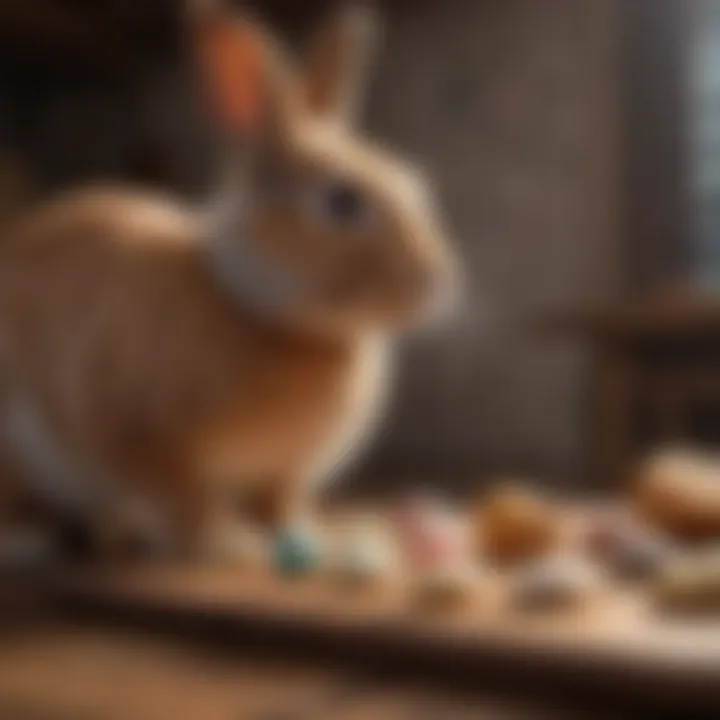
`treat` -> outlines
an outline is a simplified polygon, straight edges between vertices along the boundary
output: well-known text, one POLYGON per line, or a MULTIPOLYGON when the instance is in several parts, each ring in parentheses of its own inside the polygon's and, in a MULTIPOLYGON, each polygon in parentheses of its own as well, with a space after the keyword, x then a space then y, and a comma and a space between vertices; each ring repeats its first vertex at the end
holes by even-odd
POLYGON ((638 474, 636 485, 635 501, 639 514, 655 527, 679 539, 691 541, 703 541, 720 538, 720 462, 706 456, 685 451, 668 451, 654 456, 644 463, 638 474))
POLYGON ((291 577, 304 575, 316 568, 320 561, 320 545, 318 537, 306 529, 296 527, 283 530, 276 539, 274 557, 276 570, 282 575, 291 577))
POLYGON ((661 538, 650 535, 633 538, 626 544, 620 546, 612 559, 611 568, 618 577, 628 580, 643 580, 654 577, 663 570, 672 554, 672 547, 661 538))
POLYGON ((678 558, 667 566, 654 585, 654 599, 660 608, 670 612, 713 613, 720 613, 720 547, 710 550, 678 558))
POLYGON ((579 557, 559 556, 538 561, 519 571, 512 587, 511 602, 514 607, 523 610, 551 610, 579 606, 595 594, 600 585, 599 576, 591 564, 579 557))
POLYGON ((633 517, 629 512, 619 510, 600 514, 590 518, 583 539, 584 549, 588 556, 600 563, 618 577, 629 580, 645 579, 654 575, 664 566, 672 551, 672 545, 668 540, 633 517))
POLYGON ((478 549, 488 560, 498 563, 514 563, 546 555, 557 547, 561 538, 561 514, 548 502, 524 489, 513 486, 504 486, 493 492, 479 508, 476 514, 476 542, 478 549))
POLYGON ((448 567, 435 569, 419 575, 412 586, 415 602, 426 609, 447 609, 457 607, 470 601, 474 595, 477 585, 477 576, 472 567, 467 565, 457 565, 448 567))
POLYGON ((626 509, 613 509, 595 512, 587 518, 583 527, 582 538, 583 549, 589 557, 599 561, 605 562, 614 557, 620 547, 626 543, 629 537, 635 534, 637 530, 637 522, 626 509))
POLYGON ((470 539, 468 525, 446 505, 432 497, 416 496, 405 500, 396 511, 396 528, 402 547, 403 555, 410 568, 416 572, 456 565, 468 561, 470 554, 470 539))
POLYGON ((353 585, 369 584, 386 577, 397 568, 397 549, 387 534, 377 527, 369 523, 365 523, 348 528, 337 538, 338 546, 333 555, 332 569, 336 578, 341 581, 353 585))

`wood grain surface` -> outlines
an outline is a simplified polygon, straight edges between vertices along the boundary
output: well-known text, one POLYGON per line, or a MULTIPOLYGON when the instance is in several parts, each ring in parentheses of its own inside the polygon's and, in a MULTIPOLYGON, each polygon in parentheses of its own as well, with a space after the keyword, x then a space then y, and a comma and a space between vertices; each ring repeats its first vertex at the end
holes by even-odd
POLYGON ((289 581, 259 569, 155 567, 102 576, 66 578, 50 584, 55 600, 75 617, 111 625, 165 633, 169 636, 217 641, 231 650, 282 658, 290 662, 365 671, 409 680, 419 686, 489 692, 523 689, 525 696, 563 701, 570 706, 579 703, 585 708, 691 709, 695 712, 720 711, 720 623, 712 620, 672 620, 655 616, 641 593, 604 591, 585 604, 564 612, 525 614, 509 609, 503 598, 506 590, 501 578, 484 582, 471 602, 448 611, 434 612, 409 604, 409 595, 400 582, 363 590, 342 588, 326 576, 289 581))
POLYGON ((329 669, 312 669, 295 665, 268 664, 198 649, 165 639, 65 625, 55 622, 15 636, 0 645, 0 716, 5 720, 468 720, 472 718, 560 718, 565 717, 526 703, 463 697, 414 688, 397 689, 329 669))

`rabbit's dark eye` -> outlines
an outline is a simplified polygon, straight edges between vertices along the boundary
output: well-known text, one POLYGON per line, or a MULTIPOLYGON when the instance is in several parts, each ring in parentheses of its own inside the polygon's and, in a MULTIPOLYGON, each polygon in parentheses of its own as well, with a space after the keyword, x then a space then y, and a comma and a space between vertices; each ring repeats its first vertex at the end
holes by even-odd
POLYGON ((368 215, 368 207, 362 194, 356 189, 350 185, 341 183, 332 183, 321 189, 317 198, 317 209, 325 219, 335 224, 345 226, 352 226, 364 222, 368 215))

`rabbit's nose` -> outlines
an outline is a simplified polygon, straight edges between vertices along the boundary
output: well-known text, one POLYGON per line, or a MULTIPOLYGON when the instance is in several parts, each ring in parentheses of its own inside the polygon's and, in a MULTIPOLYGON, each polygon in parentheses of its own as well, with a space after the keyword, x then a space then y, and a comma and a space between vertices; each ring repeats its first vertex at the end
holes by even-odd
POLYGON ((431 308, 435 306, 440 296, 445 294, 444 283, 434 269, 425 265, 424 263, 410 262, 397 269, 395 279, 396 286, 405 301, 421 309, 424 314, 426 308, 431 308))

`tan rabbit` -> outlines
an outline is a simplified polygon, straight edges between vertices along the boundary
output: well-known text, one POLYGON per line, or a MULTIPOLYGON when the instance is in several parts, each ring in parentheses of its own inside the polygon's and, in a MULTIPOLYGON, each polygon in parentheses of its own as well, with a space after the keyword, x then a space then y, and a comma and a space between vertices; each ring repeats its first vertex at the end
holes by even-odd
POLYGON ((228 177, 210 209, 190 209, 165 198, 119 189, 91 189, 66 196, 39 210, 0 245, 0 411, 4 488, 35 495, 63 510, 93 519, 100 533, 112 534, 120 518, 149 523, 158 535, 184 551, 202 548, 214 532, 233 523, 239 501, 247 500, 273 522, 289 521, 354 450, 378 417, 386 394, 392 337, 425 318, 455 283, 455 267, 422 180, 411 168, 355 135, 351 122, 362 66, 368 19, 355 10, 343 12, 320 30, 306 62, 295 68, 275 41, 255 23, 212 9, 194 19, 198 55, 215 119, 227 142, 228 177))

